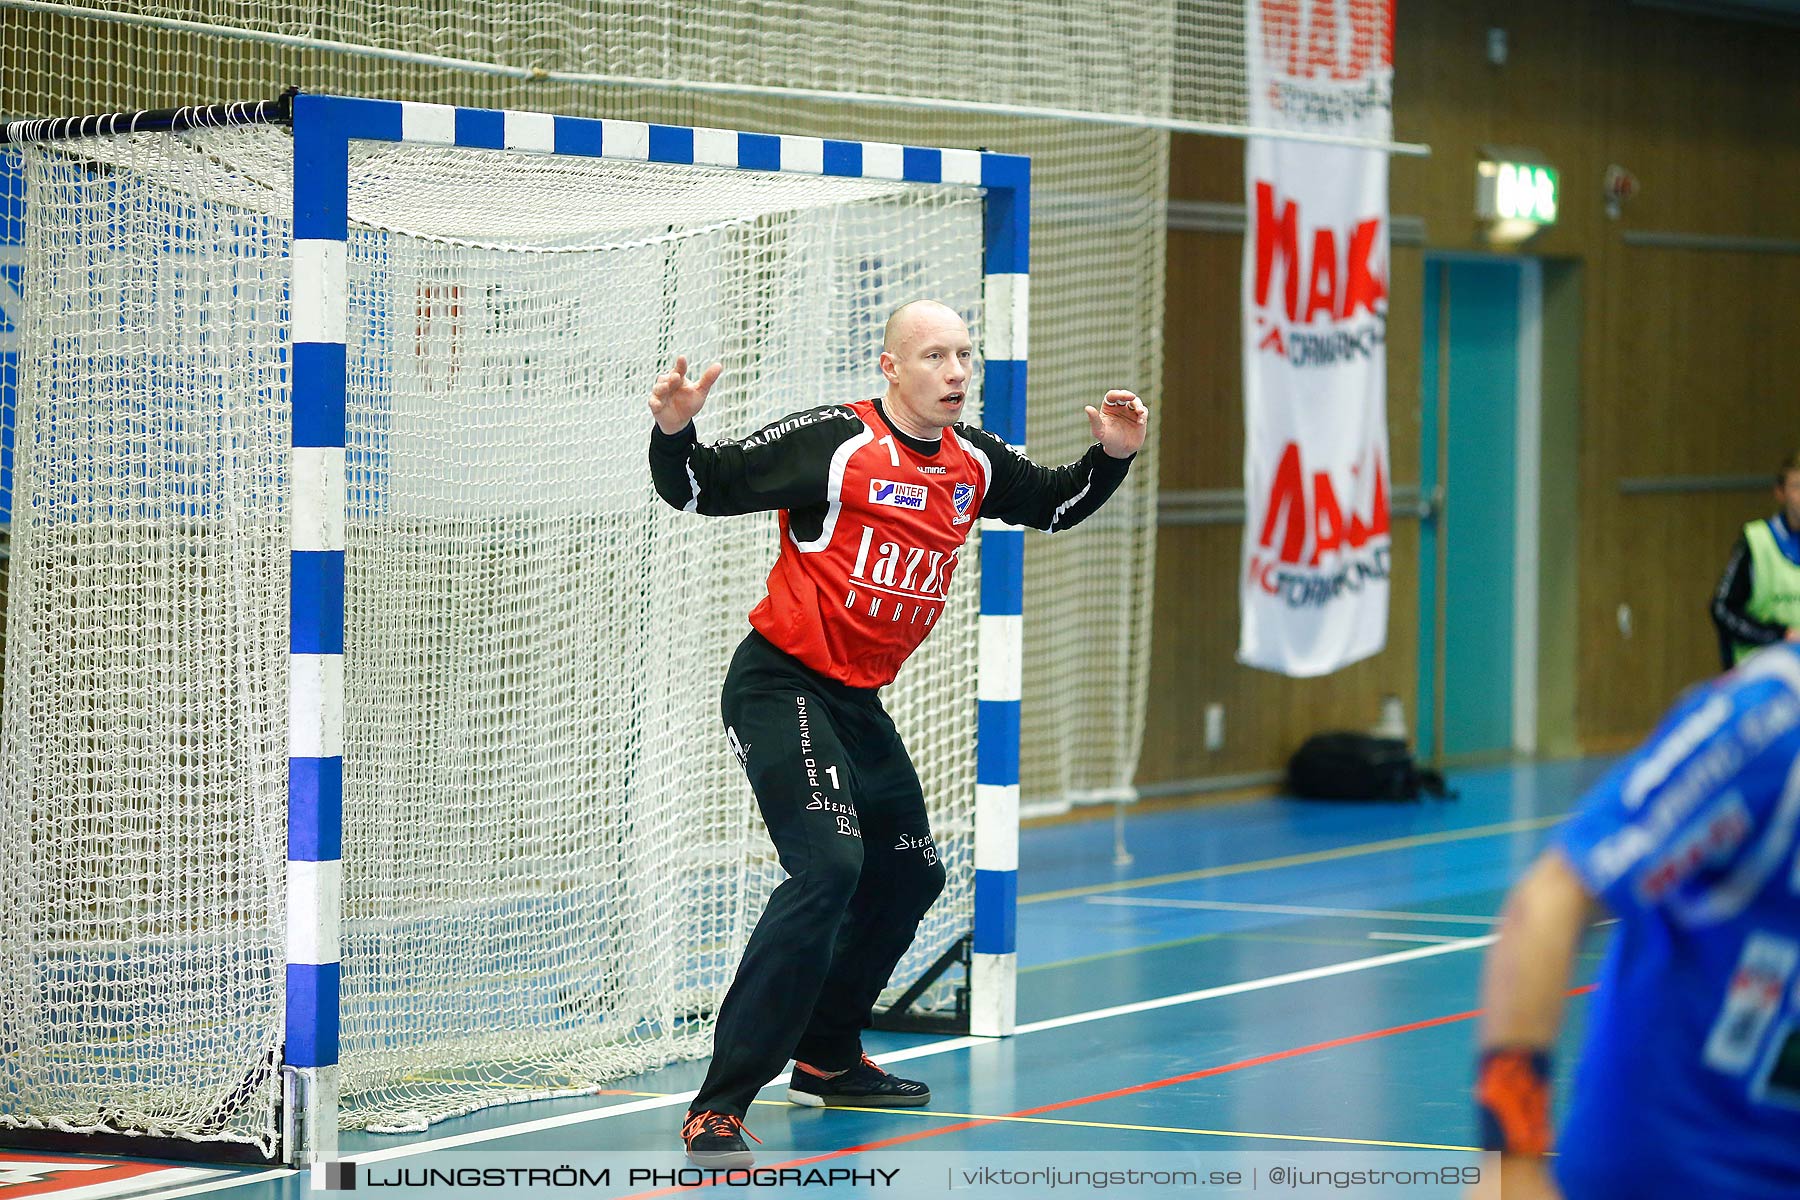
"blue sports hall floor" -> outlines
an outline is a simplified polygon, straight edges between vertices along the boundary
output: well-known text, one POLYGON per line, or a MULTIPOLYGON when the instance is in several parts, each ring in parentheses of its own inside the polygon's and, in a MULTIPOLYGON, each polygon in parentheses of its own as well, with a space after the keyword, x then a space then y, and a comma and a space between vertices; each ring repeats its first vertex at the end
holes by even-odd
MULTIPOLYGON (((656 1161, 665 1173, 680 1166, 677 1125, 705 1064, 685 1063, 615 1082, 604 1095, 506 1106, 441 1124, 415 1138, 346 1134, 341 1153, 360 1162, 364 1191, 405 1182, 397 1169, 451 1158, 458 1163, 621 1164, 591 1197, 718 1191, 759 1195, 1098 1195, 1076 1183, 996 1187, 992 1176, 954 1175, 957 1165, 990 1161, 1017 1166, 1256 1169, 1260 1190, 1291 1195, 1450 1196, 1460 1187, 1272 1187, 1271 1164, 1478 1164, 1469 1098, 1479 971, 1505 893, 1606 762, 1583 760, 1452 771, 1456 800, 1347 805, 1273 798, 1132 813, 1125 828, 1133 862, 1115 865, 1111 823, 1101 819, 1025 829, 1020 849, 1018 1034, 1005 1040, 871 1033, 865 1043, 878 1062, 932 1085, 933 1104, 913 1110, 807 1109, 785 1102, 785 1074, 765 1090, 747 1119, 762 1168, 792 1168, 787 1176, 690 1188, 691 1176, 645 1175, 651 1186, 630 1186, 622 1164, 656 1161), (922 1164, 911 1183, 849 1173, 897 1163, 922 1164)), ((68 1179, 9 1187, 0 1161, 0 1200, 23 1194, 174 1196, 217 1193, 235 1200, 294 1200, 318 1182, 292 1171, 149 1172, 96 1192, 68 1179)), ((1571 1063, 1605 932, 1590 937, 1577 967, 1560 1067, 1571 1063)), ((1159 1187, 1149 1173, 1140 1185, 1114 1184, 1097 1190, 1126 1195, 1252 1195, 1250 1186, 1159 1187)), ((438 1195, 480 1194, 482 1189, 436 1188, 438 1195)))

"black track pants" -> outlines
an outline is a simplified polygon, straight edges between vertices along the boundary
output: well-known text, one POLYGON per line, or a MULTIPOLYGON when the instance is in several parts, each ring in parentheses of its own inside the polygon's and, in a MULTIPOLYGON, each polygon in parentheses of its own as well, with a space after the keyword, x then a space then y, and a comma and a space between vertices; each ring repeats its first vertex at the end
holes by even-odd
POLYGON ((945 874, 931 839, 921 786, 900 738, 873 689, 850 688, 819 675, 752 632, 737 650, 725 680, 721 708, 729 742, 743 763, 787 878, 775 889, 757 924, 719 1013, 711 1068, 691 1110, 743 1115, 758 1090, 780 1072, 790 1057, 830 1071, 859 1062, 861 1036, 881 990, 914 937, 920 920, 944 887, 945 874))

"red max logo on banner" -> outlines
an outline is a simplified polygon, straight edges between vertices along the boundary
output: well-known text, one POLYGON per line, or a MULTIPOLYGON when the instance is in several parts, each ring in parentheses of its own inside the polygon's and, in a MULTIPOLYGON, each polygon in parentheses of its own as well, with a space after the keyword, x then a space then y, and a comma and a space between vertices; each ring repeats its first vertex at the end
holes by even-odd
POLYGON ((1294 79, 1314 79, 1325 77, 1342 81, 1355 81, 1364 78, 1378 52, 1383 66, 1392 65, 1391 0, 1263 0, 1260 9, 1265 62, 1294 79), (1349 34, 1347 55, 1343 44, 1345 31, 1349 34))
POLYGON ((1390 531, 1390 513, 1385 470, 1377 451, 1373 456, 1374 480, 1372 511, 1367 519, 1353 510, 1346 524, 1329 472, 1313 472, 1309 490, 1298 444, 1290 441, 1285 447, 1270 488, 1259 543, 1264 550, 1272 548, 1278 530, 1283 535, 1275 559, 1252 555, 1251 574, 1260 587, 1271 593, 1276 589, 1266 575, 1276 564, 1300 565, 1310 531, 1314 549, 1304 565, 1317 568, 1323 556, 1346 548, 1359 549, 1390 531))
MULTIPOLYGON (((1309 323, 1321 315, 1328 319, 1345 320, 1364 310, 1375 316, 1388 295, 1386 279, 1371 266, 1370 257, 1377 245, 1382 223, 1379 217, 1359 222, 1346 236, 1347 250, 1340 265, 1338 230, 1323 228, 1314 230, 1309 263, 1301 258, 1299 241, 1300 209, 1294 200, 1283 200, 1277 211, 1277 196, 1273 184, 1260 180, 1256 182, 1254 295, 1256 307, 1267 308, 1276 267, 1281 265, 1284 275, 1284 307, 1288 320, 1309 323), (1303 273, 1309 278, 1304 313, 1300 307, 1299 284, 1303 273)), ((1276 329, 1257 348, 1280 347, 1280 332, 1276 329)))

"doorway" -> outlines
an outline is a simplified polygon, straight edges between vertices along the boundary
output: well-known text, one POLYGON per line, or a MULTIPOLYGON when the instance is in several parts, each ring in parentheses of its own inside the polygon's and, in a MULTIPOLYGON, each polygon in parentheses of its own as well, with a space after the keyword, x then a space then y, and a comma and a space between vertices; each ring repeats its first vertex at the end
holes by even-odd
POLYGON ((1421 368, 1421 491, 1434 499, 1421 531, 1419 659, 1419 750, 1434 761, 1472 762, 1532 753, 1537 749, 1539 500, 1542 328, 1542 271, 1536 259, 1432 254, 1426 260, 1421 368))

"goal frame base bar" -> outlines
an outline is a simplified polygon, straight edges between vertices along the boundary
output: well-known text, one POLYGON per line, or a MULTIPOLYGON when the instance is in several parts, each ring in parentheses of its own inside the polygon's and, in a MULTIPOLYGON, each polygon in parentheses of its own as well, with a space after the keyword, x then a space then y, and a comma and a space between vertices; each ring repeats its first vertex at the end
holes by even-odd
POLYGON ((955 990, 953 1010, 949 1012, 915 1010, 913 1006, 953 966, 960 965, 967 971, 971 963, 973 934, 965 934, 957 939, 892 1005, 873 1014, 871 1027, 880 1031, 965 1034, 970 1032, 970 993, 966 985, 955 990))
POLYGON ((109 1132, 86 1133, 34 1128, 0 1127, 0 1150, 155 1159, 272 1167, 283 1165, 281 1149, 267 1155, 255 1144, 232 1141, 198 1141, 184 1138, 109 1132))

